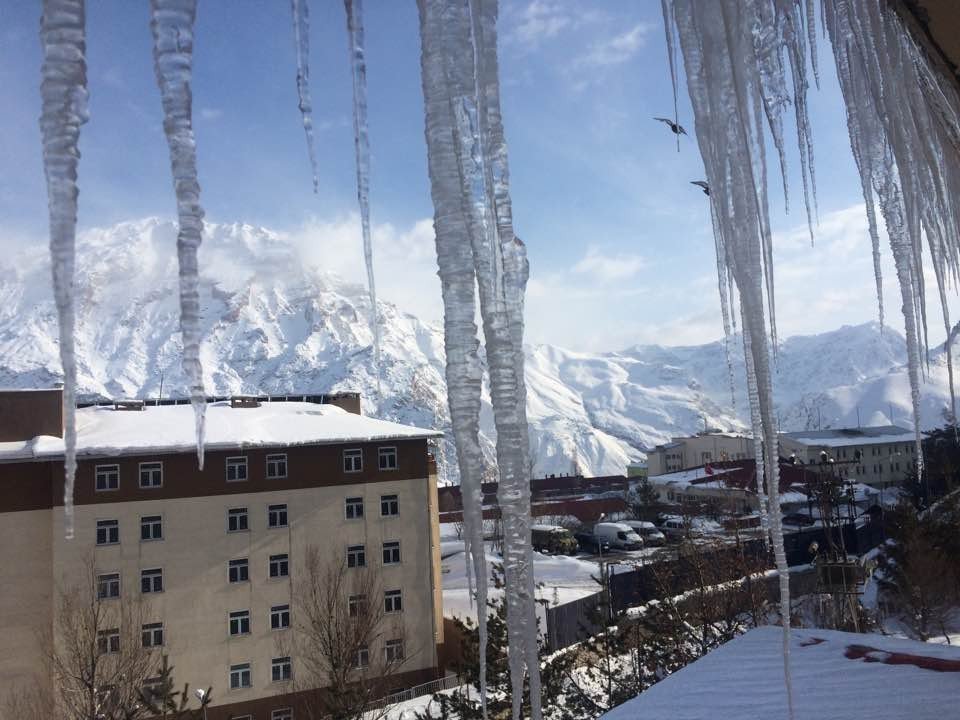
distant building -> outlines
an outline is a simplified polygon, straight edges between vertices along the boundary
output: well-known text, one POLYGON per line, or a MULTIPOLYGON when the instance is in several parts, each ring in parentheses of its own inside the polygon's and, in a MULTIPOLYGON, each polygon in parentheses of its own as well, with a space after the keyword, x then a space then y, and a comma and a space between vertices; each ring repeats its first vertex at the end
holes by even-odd
MULTIPOLYGON (((56 587, 80 584, 91 559, 104 597, 150 598, 150 615, 143 629, 143 643, 169 655, 178 685, 215 689, 208 719, 279 717, 296 703, 285 680, 297 672, 302 660, 277 651, 279 634, 295 632, 298 601, 294 591, 309 547, 330 547, 331 561, 373 568, 379 575, 385 605, 405 630, 402 639, 385 634, 368 653, 404 652, 409 659, 400 675, 390 677, 391 690, 410 687, 437 678, 438 644, 443 641, 436 469, 428 454, 428 441, 439 433, 369 418, 322 402, 266 402, 254 397, 208 404, 205 464, 198 470, 192 409, 189 405, 147 406, 134 402, 78 409, 75 539, 64 540, 62 394, 58 391, 0 393, 0 563, 4 568, 4 588, 0 595, 0 694, 35 680, 49 687, 38 639, 44 630, 59 633, 55 617, 56 587)), ((359 411, 359 401, 338 397, 337 402, 359 411)))
POLYGON ((870 427, 815 430, 781 433, 779 437, 781 457, 788 457, 792 455, 805 464, 818 464, 824 459, 847 469, 846 475, 849 480, 863 483, 878 489, 902 483, 916 461, 915 431, 898 426, 888 425, 870 427))
POLYGON ((647 462, 639 462, 635 463, 627 464, 627 474, 628 478, 640 480, 649 476, 649 468, 647 462))
POLYGON ((715 431, 710 431, 691 436, 674 438, 668 443, 657 446, 647 453, 647 468, 649 477, 705 465, 713 462, 752 459, 754 455, 753 439, 744 435, 715 431))

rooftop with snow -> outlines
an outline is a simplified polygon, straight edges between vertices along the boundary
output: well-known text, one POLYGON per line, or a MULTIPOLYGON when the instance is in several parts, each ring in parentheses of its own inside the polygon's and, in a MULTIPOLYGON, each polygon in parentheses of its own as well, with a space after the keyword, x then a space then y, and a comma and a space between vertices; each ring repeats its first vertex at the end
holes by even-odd
MULTIPOLYGON (((938 719, 958 716, 960 685, 960 648, 876 635, 816 629, 791 629, 790 662, 796 720, 827 720, 837 718, 869 718, 873 720, 938 719)), ((757 627, 671 675, 634 698, 603 715, 601 720, 633 720, 637 718, 669 718, 673 720, 764 719, 788 717, 782 656, 783 636, 781 627, 757 627)))
MULTIPOLYGON (((266 447, 331 444, 355 441, 373 441, 439 438, 443 433, 434 430, 408 426, 351 413, 334 405, 305 402, 264 403, 257 407, 235 408, 227 401, 210 403, 206 407, 206 449, 211 450, 245 447, 266 447)), ((141 411, 127 411, 101 406, 77 409, 77 456, 110 456, 149 453, 173 453, 193 451, 196 446, 193 408, 189 405, 147 406, 141 411)), ((43 435, 24 441, 0 442, 0 462, 9 461, 56 458, 64 454, 63 438, 43 435)))
POLYGON ((914 436, 913 430, 893 425, 880 426, 797 431, 781 433, 780 437, 808 446, 847 447, 852 446, 882 444, 897 442, 909 442, 914 436))

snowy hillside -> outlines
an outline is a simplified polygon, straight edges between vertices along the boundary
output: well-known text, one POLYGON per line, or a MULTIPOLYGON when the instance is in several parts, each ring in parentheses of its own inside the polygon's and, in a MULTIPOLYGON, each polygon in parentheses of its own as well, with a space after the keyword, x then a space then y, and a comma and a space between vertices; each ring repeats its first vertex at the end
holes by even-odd
MULTIPOLYGON (((245 225, 210 225, 201 253, 201 294, 205 326, 203 359, 209 393, 360 391, 366 413, 401 422, 449 430, 444 384, 442 331, 385 302, 378 308, 383 322, 383 382, 381 399, 377 401, 365 289, 307 267, 282 235, 245 225)), ((729 376, 721 342, 691 347, 634 346, 619 353, 576 354, 553 346, 528 347, 528 400, 535 474, 581 471, 588 474, 622 473, 627 460, 640 458, 642 449, 706 425, 728 429, 745 428, 746 408, 742 382, 742 349, 734 346, 734 375, 738 383, 736 408, 731 407, 729 376)), ((163 377, 163 395, 183 395, 186 387, 180 368, 174 225, 149 218, 81 235, 78 256, 78 333, 79 379, 83 393, 108 397, 157 395, 163 377)), ((896 422, 910 422, 903 341, 897 333, 870 324, 784 341, 779 353, 778 406, 783 430, 816 426, 818 407, 823 426, 855 423, 858 404, 863 422, 886 422, 892 406, 896 422)), ((56 327, 45 247, 0 264, 0 387, 49 386, 59 378, 56 327)), ((935 353, 924 397, 924 426, 940 423, 947 398, 943 358, 935 353)), ((448 480, 457 480, 452 448, 447 443, 439 463, 448 480)), ((492 461, 493 414, 484 407, 485 450, 492 461)))

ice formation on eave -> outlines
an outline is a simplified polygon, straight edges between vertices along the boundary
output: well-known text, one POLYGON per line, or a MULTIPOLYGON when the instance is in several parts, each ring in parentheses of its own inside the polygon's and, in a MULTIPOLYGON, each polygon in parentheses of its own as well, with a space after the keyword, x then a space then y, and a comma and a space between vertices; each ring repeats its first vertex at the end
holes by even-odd
MULTIPOLYGON (((504 570, 507 586, 508 665, 510 669, 514 718, 520 717, 525 674, 530 686, 531 717, 541 717, 539 665, 529 529, 529 453, 523 378, 522 317, 527 268, 524 245, 513 235, 508 185, 507 155, 500 116, 496 39, 497 2, 488 0, 451 4, 442 0, 419 0, 422 55, 422 72, 431 191, 434 202, 437 251, 444 296, 448 379, 451 414, 461 467, 469 547, 480 599, 487 581, 479 523, 479 456, 476 445, 481 371, 474 323, 474 291, 478 291, 497 436, 497 457, 500 476, 499 499, 504 527, 504 570)), ((479 620, 483 623, 486 610, 481 603, 479 620)))
POLYGON ((196 0, 151 0, 151 29, 154 41, 154 66, 164 114, 163 125, 169 148, 178 215, 177 249, 179 269, 180 323, 183 342, 183 366, 189 385, 191 403, 194 409, 199 467, 203 469, 204 421, 206 402, 200 353, 200 345, 202 336, 199 295, 198 251, 202 238, 204 213, 200 204, 200 187, 197 179, 196 148, 192 125, 192 71, 193 29, 196 16, 196 0))
POLYGON ((85 53, 85 9, 83 0, 44 0, 40 31, 43 59, 41 78, 42 111, 40 121, 43 145, 43 159, 48 193, 52 279, 58 318, 60 355, 64 373, 63 409, 64 414, 65 470, 64 501, 66 539, 72 539, 74 534, 73 492, 76 467, 76 401, 76 363, 74 347, 75 307, 74 302, 75 239, 77 216, 77 168, 79 160, 78 144, 81 125, 87 121, 87 87, 85 53))
POLYGON ((348 40, 353 90, 353 116, 356 160, 357 192, 360 213, 363 248, 371 306, 371 326, 373 333, 374 362, 377 376, 377 389, 379 395, 381 372, 380 333, 377 306, 369 207, 370 163, 369 135, 367 117, 367 89, 362 0, 343 0, 347 18, 348 40))

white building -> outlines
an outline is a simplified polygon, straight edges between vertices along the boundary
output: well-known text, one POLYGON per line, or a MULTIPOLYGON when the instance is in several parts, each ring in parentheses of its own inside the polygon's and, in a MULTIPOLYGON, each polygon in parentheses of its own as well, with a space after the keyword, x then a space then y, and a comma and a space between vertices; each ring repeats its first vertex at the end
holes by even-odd
POLYGON ((668 443, 657 446, 647 453, 648 476, 654 476, 702 466, 712 462, 754 458, 753 439, 747 436, 733 433, 710 431, 691 436, 674 438, 668 443))

